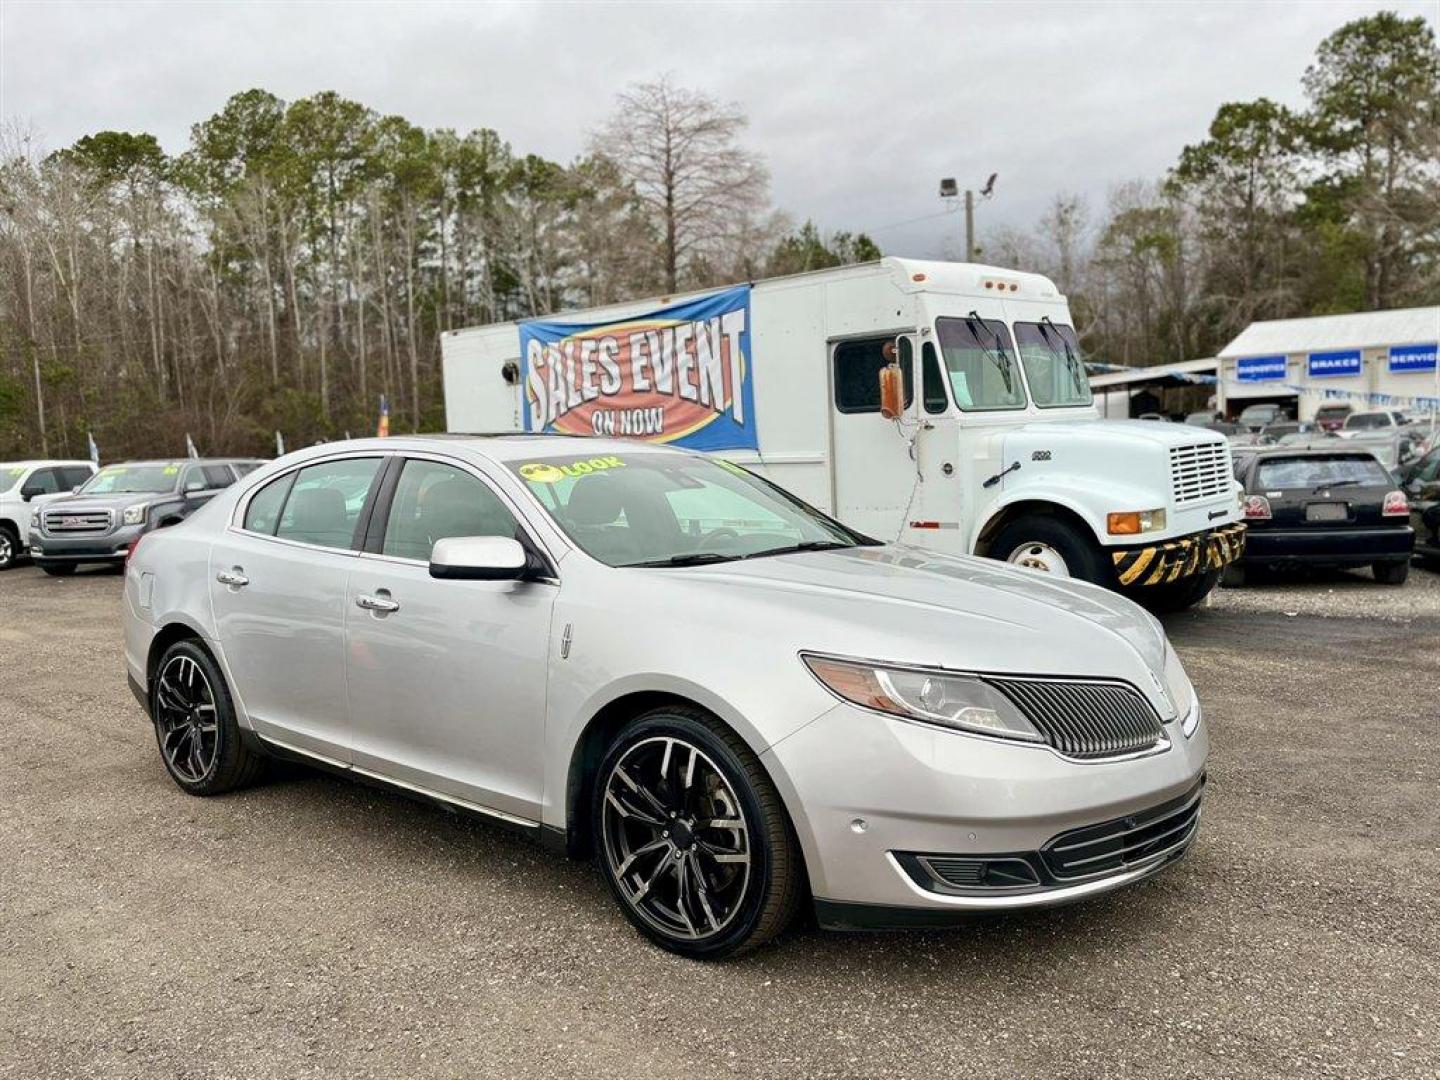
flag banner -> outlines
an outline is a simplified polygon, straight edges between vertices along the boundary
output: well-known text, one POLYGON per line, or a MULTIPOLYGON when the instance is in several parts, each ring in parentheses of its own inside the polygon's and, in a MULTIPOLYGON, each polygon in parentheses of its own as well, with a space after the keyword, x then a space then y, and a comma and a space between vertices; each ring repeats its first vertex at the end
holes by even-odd
POLYGON ((1290 384, 1284 384, 1283 389, 1298 394, 1318 396, 1328 400, 1360 401, 1371 405, 1392 406, 1399 408, 1412 407, 1424 413, 1440 410, 1440 396, 1426 395, 1401 395, 1382 392, 1360 391, 1290 384))
POLYGON ((1437 369, 1437 343, 1397 346, 1391 346, 1388 351, 1388 369, 1390 373, 1431 372, 1437 369))
POLYGON ((89 457, 92 463, 98 466, 100 458, 98 446, 93 437, 93 434, 87 431, 87 445, 89 457))
POLYGON ((282 433, 276 429, 275 436, 276 457, 280 457, 285 455, 285 446, 282 433))
POLYGON ((380 399, 380 412, 377 427, 377 437, 388 437, 390 433, 390 410, 387 396, 382 395, 380 399))
POLYGON ((525 395, 524 426, 525 431, 630 438, 703 450, 759 449, 755 417, 750 328, 750 286, 740 286, 614 322, 586 324, 545 320, 522 321, 519 330, 525 395))
POLYGON ((187 432, 185 437, 188 457, 193 459, 200 457, 199 452, 190 434, 187 432))
POLYGON ((1362 355, 1360 349, 1323 352, 1308 353, 1308 372, 1311 377, 1330 377, 1359 376, 1362 370, 1362 355))
POLYGON ((1286 375, 1286 363, 1287 359, 1285 355, 1272 355, 1268 356, 1242 357, 1236 361, 1236 379, 1241 382, 1253 382, 1276 381, 1284 379, 1286 375))

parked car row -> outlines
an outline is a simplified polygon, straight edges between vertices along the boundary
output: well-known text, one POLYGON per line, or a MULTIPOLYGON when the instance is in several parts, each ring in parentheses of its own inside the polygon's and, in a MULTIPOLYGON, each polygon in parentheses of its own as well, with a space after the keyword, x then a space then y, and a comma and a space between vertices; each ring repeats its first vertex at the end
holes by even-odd
POLYGON ((97 469, 89 461, 0 463, 0 570, 26 555, 49 575, 68 575, 81 565, 99 563, 121 565, 134 542, 145 532, 180 522, 242 476, 264 463, 258 459, 186 459, 124 462, 97 469))

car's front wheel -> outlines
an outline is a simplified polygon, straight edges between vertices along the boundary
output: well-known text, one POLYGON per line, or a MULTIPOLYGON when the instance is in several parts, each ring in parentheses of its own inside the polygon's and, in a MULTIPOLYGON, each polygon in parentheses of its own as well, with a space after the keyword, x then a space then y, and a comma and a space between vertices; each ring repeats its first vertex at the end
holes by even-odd
POLYGON ((20 543, 18 535, 12 526, 5 524, 0 524, 0 570, 10 569, 20 556, 20 543))
POLYGON ((150 692, 151 714, 163 763, 175 783, 188 793, 201 796, 221 794, 253 782, 263 768, 264 756, 244 741, 237 723, 233 703, 222 675, 209 653, 191 638, 173 643, 160 658, 150 692))
POLYGON ((795 915, 804 894, 802 856, 779 796, 756 756, 740 738, 702 710, 678 705, 662 707, 638 718, 621 731, 603 758, 593 792, 592 811, 599 864, 623 912, 642 933, 664 948, 694 958, 721 959, 760 945, 780 933, 795 915))

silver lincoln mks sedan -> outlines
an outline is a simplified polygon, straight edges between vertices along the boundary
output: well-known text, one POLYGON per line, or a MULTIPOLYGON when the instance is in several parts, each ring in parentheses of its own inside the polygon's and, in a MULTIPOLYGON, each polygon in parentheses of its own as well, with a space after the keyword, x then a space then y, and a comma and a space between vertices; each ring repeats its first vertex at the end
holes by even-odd
POLYGON ((163 765, 184 792, 214 796, 256 779, 268 756, 290 757, 351 773, 518 828, 574 856, 593 855, 625 916, 658 945, 692 957, 722 957, 772 939, 808 900, 824 927, 860 928, 932 925, 976 912, 1077 901, 1148 876, 1180 857, 1197 834, 1208 742, 1199 702, 1159 624, 1130 601, 1097 587, 981 560, 880 543, 852 531, 747 470, 718 458, 630 442, 554 437, 455 437, 360 440, 294 452, 241 479, 179 526, 147 534, 129 556, 125 589, 125 647, 130 685, 152 719, 163 765))

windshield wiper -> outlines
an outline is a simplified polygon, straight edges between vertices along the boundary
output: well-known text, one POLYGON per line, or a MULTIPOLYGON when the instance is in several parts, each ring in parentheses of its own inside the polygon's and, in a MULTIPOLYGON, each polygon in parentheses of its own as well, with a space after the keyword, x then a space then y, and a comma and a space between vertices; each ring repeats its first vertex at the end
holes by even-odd
POLYGON ((624 567, 663 567, 672 566, 679 567, 737 560, 743 556, 722 554, 717 552, 691 552, 672 556, 660 559, 621 564, 624 567))
POLYGON ((1312 489, 1311 494, 1315 494, 1325 490, 1339 487, 1357 485, 1363 482, 1357 479, 1342 479, 1332 482, 1323 482, 1317 485, 1312 489))
POLYGON ((1067 366, 1076 390, 1083 392, 1085 388, 1081 381, 1078 363, 1065 336, 1061 334, 1048 315, 1044 315, 1038 324, 1044 337, 1049 341, 1049 334, 1045 328, 1052 330, 1059 339, 1064 349, 1067 366))
POLYGON ((812 551, 829 550, 859 546, 846 541, 836 540, 811 540, 746 554, 741 558, 750 559, 785 554, 812 551))
POLYGON ((976 326, 991 334, 998 348, 993 351, 980 342, 978 333, 975 338, 982 351, 996 366, 1002 376, 1007 393, 1013 393, 1011 363, 1003 348, 1003 343, 997 332, 990 329, 979 316, 977 311, 973 310, 965 317, 966 324, 974 330, 976 326))

